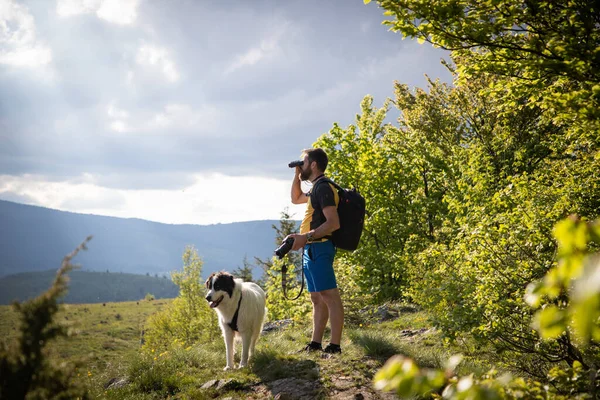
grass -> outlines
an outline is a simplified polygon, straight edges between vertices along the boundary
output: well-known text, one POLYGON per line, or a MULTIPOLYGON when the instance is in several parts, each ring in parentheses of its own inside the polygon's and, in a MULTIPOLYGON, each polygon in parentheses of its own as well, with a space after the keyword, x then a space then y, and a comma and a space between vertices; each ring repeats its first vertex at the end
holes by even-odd
MULTIPOLYGON (((160 300, 156 301, 147 301, 112 303, 82 304, 64 304, 55 319, 69 327, 70 337, 66 338, 61 338, 51 343, 48 348, 50 358, 61 361, 67 361, 78 365, 80 377, 92 376, 105 369, 122 369, 127 360, 135 356, 139 351, 142 329, 147 317, 162 308, 172 300, 160 300)), ((0 340, 8 341, 16 336, 18 323, 17 316, 10 306, 0 306, 0 340)))
MULTIPOLYGON (((144 354, 139 348, 143 326, 148 316, 166 306, 170 300, 117 303, 68 305, 58 314, 59 320, 69 324, 74 335, 50 345, 50 360, 75 362, 79 365, 78 376, 89 388, 93 398, 117 399, 152 399, 175 398, 181 399, 238 398, 266 398, 275 396, 281 379, 293 379, 310 383, 315 398, 325 398, 362 393, 367 397, 378 398, 372 386, 372 377, 389 357, 398 353, 413 357, 421 367, 441 367, 450 356, 462 350, 444 345, 440 333, 431 328, 426 312, 398 307, 397 318, 381 323, 366 319, 346 327, 342 344, 343 354, 325 358, 322 353, 298 353, 310 336, 309 321, 263 335, 258 342, 257 351, 248 369, 223 371, 225 364, 225 348, 222 340, 186 347, 173 345, 169 351, 150 350, 144 354), (108 389, 109 384, 121 380, 128 382, 123 387, 108 389), (202 388, 217 379, 223 387, 202 388)), ((3 305, 0 309, 0 334, 6 341, 15 335, 16 319, 13 311, 3 305)), ((486 372, 485 362, 467 360, 461 367, 461 374, 486 372)), ((241 349, 239 343, 236 358, 238 362, 241 349)))

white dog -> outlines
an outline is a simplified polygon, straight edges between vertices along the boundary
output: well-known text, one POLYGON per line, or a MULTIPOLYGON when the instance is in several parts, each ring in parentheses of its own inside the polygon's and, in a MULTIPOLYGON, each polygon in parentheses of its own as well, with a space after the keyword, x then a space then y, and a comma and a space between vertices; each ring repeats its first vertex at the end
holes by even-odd
POLYGON ((219 324, 223 334, 225 343, 227 364, 224 370, 234 368, 234 338, 242 340, 242 353, 239 368, 247 366, 249 358, 253 356, 256 343, 260 335, 265 317, 266 311, 265 305, 266 301, 264 292, 257 284, 250 282, 244 282, 240 279, 236 279, 230 274, 226 272, 219 272, 211 275, 205 282, 208 292, 206 299, 209 303, 210 307, 215 309, 219 317, 219 324))

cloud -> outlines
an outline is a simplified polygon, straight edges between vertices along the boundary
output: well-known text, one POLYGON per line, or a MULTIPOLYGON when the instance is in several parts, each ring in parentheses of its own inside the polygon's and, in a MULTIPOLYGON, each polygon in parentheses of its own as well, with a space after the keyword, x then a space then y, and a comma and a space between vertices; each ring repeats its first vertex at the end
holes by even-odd
POLYGON ((169 58, 167 50, 153 45, 143 45, 137 52, 136 60, 139 65, 157 68, 163 74, 167 81, 172 82, 177 82, 180 77, 175 65, 173 61, 169 58))
POLYGON ((146 110, 131 112, 123 109, 117 108, 114 101, 107 106, 108 126, 110 130, 120 133, 143 134, 163 135, 167 131, 176 130, 180 135, 185 133, 195 135, 202 134, 203 138, 207 135, 217 135, 219 120, 222 117, 215 107, 205 104, 194 106, 187 104, 166 104, 161 110, 155 111, 150 111, 146 110))
POLYGON ((64 17, 69 17, 81 14, 85 14, 92 13, 98 10, 102 0, 58 0, 56 3, 56 12, 59 16, 64 17))
POLYGON ((36 27, 34 17, 25 6, 16 3, 10 0, 0 2, 0 64, 8 65, 18 67, 38 67, 48 65, 52 60, 52 50, 36 37, 36 27))
POLYGON ((96 13, 98 17, 110 22, 123 25, 128 25, 134 23, 137 18, 137 8, 140 0, 104 0, 101 4, 96 13))
POLYGON ((278 18, 277 22, 276 29, 263 38, 258 46, 250 48, 242 54, 237 56, 234 62, 225 69, 225 74, 229 74, 237 70, 247 66, 251 66, 263 60, 274 56, 281 51, 280 45, 280 41, 283 36, 289 33, 291 24, 289 21, 282 21, 278 18))
POLYGON ((179 0, 164 2, 85 0, 27 2, 28 6, 0 0, 0 98, 0 172, 3 196, 36 200, 36 205, 68 207, 78 211, 92 210, 110 215, 109 203, 117 216, 139 215, 143 208, 148 218, 168 222, 167 217, 200 221, 200 210, 214 210, 201 215, 209 221, 230 215, 228 209, 208 200, 196 209, 178 201, 181 189, 191 194, 199 181, 203 183, 196 196, 221 191, 220 181, 244 187, 245 182, 258 182, 250 193, 261 193, 270 178, 281 188, 272 218, 288 203, 290 174, 287 164, 336 122, 344 126, 353 122, 363 96, 371 94, 379 106, 393 93, 393 80, 424 87, 424 73, 450 81, 450 75, 438 61, 448 53, 407 40, 387 31, 379 8, 343 0, 292 2, 252 1, 203 2, 179 0), (135 200, 140 193, 149 198, 172 199, 183 214, 162 213, 161 207, 146 208, 135 200), (101 200, 96 201, 83 193, 87 191, 101 200))
POLYGON ((45 177, 29 175, 17 178, 0 174, 0 199, 7 200, 17 199, 32 205, 36 205, 74 212, 132 218, 138 218, 167 223, 182 224, 206 224, 269 219, 279 219, 281 212, 287 207, 295 219, 301 219, 305 206, 294 206, 289 203, 289 181, 258 177, 231 177, 220 174, 198 174, 183 188, 179 190, 150 189, 140 190, 107 188, 94 183, 95 177, 88 175, 73 181, 48 181, 45 177))
POLYGON ((137 18, 137 11, 140 1, 138 0, 58 0, 56 6, 56 13, 61 17, 71 17, 83 14, 95 13, 97 17, 108 22, 121 25, 130 25, 136 22, 137 18))

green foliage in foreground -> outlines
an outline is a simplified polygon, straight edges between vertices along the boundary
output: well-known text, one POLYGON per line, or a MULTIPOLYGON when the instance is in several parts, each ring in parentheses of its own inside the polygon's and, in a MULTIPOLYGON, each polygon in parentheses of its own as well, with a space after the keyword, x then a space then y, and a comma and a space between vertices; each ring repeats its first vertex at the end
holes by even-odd
POLYGON ((60 336, 66 336, 67 332, 64 326, 55 321, 55 316, 59 308, 59 299, 66 293, 68 280, 67 275, 73 268, 71 260, 80 250, 84 249, 89 238, 73 252, 65 257, 52 285, 48 290, 36 298, 24 303, 15 303, 14 307, 19 316, 20 325, 17 337, 12 343, 7 345, 4 341, 0 342, 0 398, 13 399, 60 399, 87 398, 87 392, 85 388, 73 383, 74 368, 63 364, 56 366, 47 359, 45 348, 49 342, 60 336))
MULTIPOLYGON (((541 309, 535 313, 534 325, 545 340, 558 341, 561 337, 573 335, 582 347, 592 346, 597 350, 597 344, 600 337, 600 326, 598 322, 600 317, 600 254, 590 254, 591 245, 600 243, 600 223, 589 223, 572 218, 559 222, 554 231, 559 247, 559 262, 538 282, 531 284, 528 289, 527 300, 530 305, 541 309)), ((600 388, 596 377, 597 363, 596 357, 586 357, 580 353, 581 361, 574 361, 569 368, 553 367, 548 374, 548 380, 552 385, 520 378, 514 379, 507 375, 497 378, 494 371, 478 380, 472 376, 459 378, 454 375, 454 368, 460 362, 460 358, 452 358, 446 371, 419 368, 412 360, 400 356, 390 359, 375 377, 376 387, 383 390, 394 390, 400 397, 423 396, 441 391, 443 399, 537 399, 541 398, 564 399, 594 399, 600 388)))

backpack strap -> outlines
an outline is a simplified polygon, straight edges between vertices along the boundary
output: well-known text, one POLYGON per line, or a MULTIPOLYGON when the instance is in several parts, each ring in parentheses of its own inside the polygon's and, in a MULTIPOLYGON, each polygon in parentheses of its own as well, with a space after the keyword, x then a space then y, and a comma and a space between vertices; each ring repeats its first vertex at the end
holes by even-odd
POLYGON ((338 192, 341 191, 343 192, 344 189, 339 185, 330 179, 330 178, 324 177, 318 181, 314 184, 309 193, 312 194, 312 193, 318 185, 322 182, 327 182, 332 184, 337 190, 338 188, 338 192))

